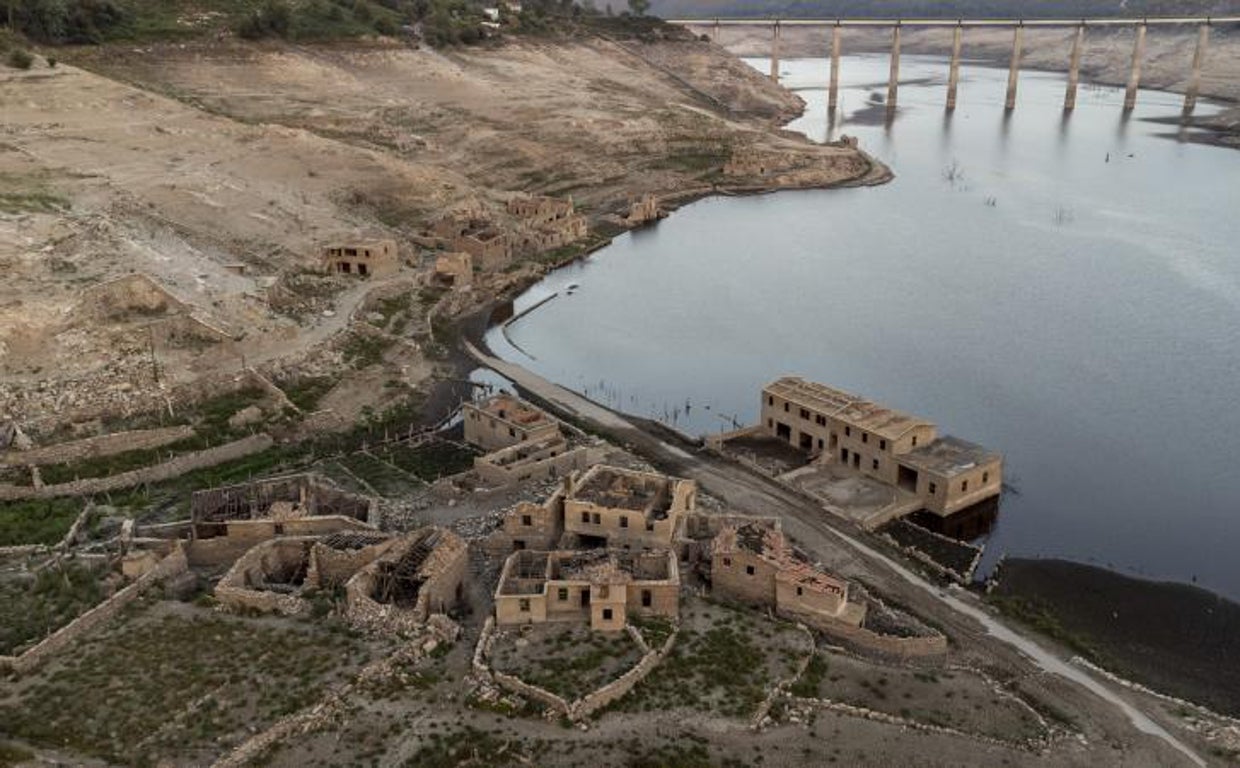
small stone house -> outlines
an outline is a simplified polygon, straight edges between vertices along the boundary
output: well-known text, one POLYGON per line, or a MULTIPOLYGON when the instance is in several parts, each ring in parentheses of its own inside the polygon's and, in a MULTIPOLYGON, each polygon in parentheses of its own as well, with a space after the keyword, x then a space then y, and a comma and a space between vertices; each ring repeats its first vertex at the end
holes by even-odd
POLYGON ((696 485, 693 481, 597 464, 578 477, 571 478, 564 511, 564 528, 586 546, 599 545, 628 549, 659 549, 672 547, 681 516, 694 510, 696 505, 696 485))
POLYGON ((512 554, 506 561, 495 595, 496 623, 502 626, 556 622, 588 622, 592 629, 603 631, 623 631, 629 616, 653 616, 678 617, 680 581, 676 555, 669 551, 634 553, 602 550, 541 552, 524 550, 512 554))
POLYGON ((788 543, 783 533, 776 529, 755 524, 725 527, 715 538, 712 545, 711 580, 713 594, 727 599, 772 609, 778 614, 807 621, 833 620, 859 624, 864 612, 848 601, 849 589, 847 582, 817 569, 788 543))
POLYGON ((394 274, 399 270, 398 250, 395 241, 387 239, 380 240, 365 240, 335 244, 324 247, 321 260, 322 270, 328 273, 382 277, 394 274))

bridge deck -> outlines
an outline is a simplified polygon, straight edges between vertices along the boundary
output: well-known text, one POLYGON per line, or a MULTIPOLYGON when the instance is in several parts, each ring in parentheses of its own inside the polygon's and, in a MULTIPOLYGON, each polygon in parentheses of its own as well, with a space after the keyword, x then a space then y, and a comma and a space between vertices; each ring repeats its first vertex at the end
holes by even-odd
POLYGON ((853 27, 890 27, 894 26, 917 27, 1013 27, 1017 26, 1034 27, 1122 26, 1161 25, 1240 24, 1240 16, 1196 17, 1151 17, 1137 18, 1031 19, 878 19, 874 18, 834 19, 733 18, 669 19, 667 23, 685 26, 763 26, 830 26, 853 27))

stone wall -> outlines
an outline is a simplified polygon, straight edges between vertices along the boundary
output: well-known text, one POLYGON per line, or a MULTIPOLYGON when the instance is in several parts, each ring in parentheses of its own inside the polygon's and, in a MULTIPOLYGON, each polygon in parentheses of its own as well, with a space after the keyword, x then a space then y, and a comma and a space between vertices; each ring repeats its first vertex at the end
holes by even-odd
POLYGON ((0 657, 0 668, 8 668, 20 674, 26 674, 63 650, 75 640, 101 627, 155 584, 171 577, 185 573, 189 569, 185 553, 178 547, 158 564, 134 582, 50 635, 38 644, 16 657, 0 657))
POLYGON ((161 464, 101 478, 90 478, 56 485, 44 486, 38 489, 24 486, 0 485, 0 501, 6 501, 97 494, 171 479, 195 470, 234 460, 266 450, 274 445, 272 438, 265 434, 257 434, 208 449, 182 455, 161 464))
POLYGON ((600 452, 593 452, 585 446, 566 450, 558 455, 536 456, 504 464, 499 461, 506 454, 519 450, 522 446, 518 445, 485 456, 474 458, 474 469, 481 478, 488 483, 496 485, 507 485, 531 479, 546 479, 556 476, 565 476, 574 471, 584 469, 590 466, 600 458, 600 452))
POLYGON ((111 455, 123 452, 156 448, 194 436, 194 429, 187 425, 162 428, 120 432, 92 437, 79 440, 34 448, 24 451, 10 450, 0 457, 0 465, 15 466, 61 464, 84 459, 111 455))
POLYGON ((948 648, 947 638, 939 632, 932 635, 908 637, 880 634, 868 629, 812 615, 787 614, 789 618, 794 618, 819 631, 847 647, 862 653, 875 654, 897 660, 941 657, 946 655, 948 648))
POLYGON ((711 575, 712 593, 725 599, 772 608, 776 605, 776 581, 777 567, 756 553, 740 549, 727 555, 715 554, 712 560, 711 575), (750 567, 754 570, 752 575, 747 572, 750 567))
POLYGON ((282 538, 261 543, 253 547, 238 559, 220 581, 214 591, 215 596, 225 608, 243 611, 249 610, 293 616, 307 614, 310 609, 309 603, 298 595, 265 590, 261 586, 273 575, 285 575, 299 571, 306 566, 313 540, 304 538, 282 538))
POLYGON ((583 719, 627 695, 637 684, 647 677, 650 673, 670 652, 679 634, 678 628, 667 639, 661 648, 651 650, 631 669, 624 673, 621 677, 573 703, 569 712, 570 717, 575 720, 583 719))
POLYGON ((310 553, 310 562, 307 574, 307 582, 321 588, 343 585, 360 570, 380 556, 393 545, 396 539, 389 539, 369 546, 348 550, 334 549, 318 542, 312 545, 310 553))

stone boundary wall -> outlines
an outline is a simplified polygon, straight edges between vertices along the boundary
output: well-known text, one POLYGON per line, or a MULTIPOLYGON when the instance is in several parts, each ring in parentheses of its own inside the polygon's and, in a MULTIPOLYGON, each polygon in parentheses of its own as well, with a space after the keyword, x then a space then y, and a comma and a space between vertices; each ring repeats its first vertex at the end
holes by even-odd
POLYGON ((940 633, 928 636, 906 637, 879 634, 863 627, 856 627, 839 622, 824 620, 814 620, 814 617, 797 615, 794 618, 838 641, 846 646, 865 653, 875 653, 900 660, 919 658, 933 658, 946 656, 948 648, 947 638, 940 633))
POLYGON ((652 649, 640 633, 630 625, 626 626, 631 638, 645 653, 638 663, 619 677, 596 690, 570 703, 563 698, 542 688, 522 681, 518 677, 497 671, 487 665, 495 637, 495 621, 493 616, 488 616, 483 628, 472 659, 473 671, 478 677, 489 680, 513 693, 535 700, 578 723, 626 695, 654 669, 671 651, 679 634, 679 628, 675 629, 660 648, 652 649))
MULTIPOLYGON (((968 586, 971 582, 971 577, 982 557, 982 551, 979 549, 974 558, 966 576, 937 562, 929 555, 914 547, 901 545, 895 538, 885 533, 880 533, 880 538, 906 556, 926 566, 939 575, 963 586, 968 586)), ((939 535, 932 532, 926 531, 934 535, 939 535)))
POLYGON ((268 568, 298 564, 307 557, 314 540, 298 537, 273 539, 257 544, 236 560, 214 589, 214 595, 221 605, 231 610, 252 610, 289 616, 297 616, 309 613, 311 607, 308 601, 295 594, 288 594, 249 587, 248 573, 257 573, 261 577, 268 568))
POLYGON ((498 685, 515 693, 540 702, 552 709, 570 717, 570 705, 561 697, 537 686, 525 682, 514 676, 491 670, 491 677, 498 685))
POLYGON ((105 624, 124 608, 138 598, 157 582, 187 572, 188 564, 183 549, 177 548, 144 575, 106 600, 75 619, 17 657, 8 656, 0 657, 0 668, 8 668, 20 674, 25 674, 40 665, 50 657, 59 653, 75 640, 105 624))
MULTIPOLYGON (((649 650, 637 664, 618 678, 573 703, 570 707, 569 715, 574 721, 584 719, 628 694, 637 684, 647 677, 654 668, 671 652, 679 633, 678 627, 667 639, 661 648, 649 650)), ((645 648, 649 647, 643 637, 639 645, 645 648)))
POLYGON ((62 464, 81 459, 108 456, 124 452, 156 448, 195 436, 195 430, 187 425, 127 431, 101 435, 73 441, 37 447, 24 451, 9 450, 0 457, 0 466, 20 466, 62 464))
POLYGON ((180 456, 158 465, 138 469, 102 478, 92 478, 38 488, 0 484, 0 501, 10 501, 96 494, 171 479, 192 471, 245 457, 271 448, 275 442, 268 434, 256 434, 232 442, 180 456))
POLYGON ((784 694, 790 686, 796 683, 802 677, 818 650, 814 637, 807 626, 799 622, 796 627, 808 637, 810 645, 810 650, 798 663, 797 667, 789 678, 779 681, 761 703, 751 718, 750 726, 752 730, 759 730, 764 724, 776 698, 784 694))
POLYGON ((328 692, 323 699, 299 711, 283 717, 267 729, 254 735, 210 764, 214 768, 240 768, 254 764, 266 750, 285 739, 300 734, 308 734, 333 721, 348 704, 348 697, 361 687, 388 679, 395 675, 398 665, 417 661, 428 653, 429 643, 414 640, 391 655, 373 662, 362 668, 354 679, 328 692))

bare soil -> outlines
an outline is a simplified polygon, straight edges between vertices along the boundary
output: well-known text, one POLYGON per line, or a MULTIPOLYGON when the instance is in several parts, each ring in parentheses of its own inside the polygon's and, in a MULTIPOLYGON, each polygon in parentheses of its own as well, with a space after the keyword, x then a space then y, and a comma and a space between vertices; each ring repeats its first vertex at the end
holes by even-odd
MULTIPOLYGON (((39 60, 29 72, 0 67, 0 181, 0 265, 11 279, 0 285, 0 418, 17 420, 33 435, 104 413, 155 410, 167 388, 251 366, 357 380, 348 397, 327 396, 321 427, 338 428, 360 414, 350 404, 376 406, 393 371, 411 388, 444 373, 433 363, 424 315, 380 310, 426 268, 424 256, 408 239, 451 205, 478 200, 504 220, 503 200, 516 191, 572 196, 602 234, 619 229, 606 221, 641 193, 701 195, 716 183, 733 146, 750 145, 812 159, 815 169, 795 182, 813 187, 851 179, 871 168, 859 152, 845 147, 818 147, 774 129, 803 105, 723 51, 685 36, 680 40, 623 44, 604 39, 518 43, 446 53, 389 42, 311 46, 227 42, 61 50, 55 69, 39 60), (320 246, 334 239, 384 235, 400 241, 404 276, 359 282, 316 274, 320 246), (361 377, 330 341, 359 321, 413 342, 402 360, 388 359, 382 376, 361 377), (157 330, 187 315, 220 330, 224 338, 165 338, 157 330), (137 272, 173 297, 169 301, 107 283, 137 272)), ((481 276, 457 309, 478 305, 546 267, 536 259, 508 273, 481 276)))
POLYGON ((1240 616, 1240 605, 1205 590, 1187 585, 1146 581, 1099 568, 1065 561, 1010 559, 1001 566, 997 596, 1023 601, 1034 611, 1047 614, 1068 633, 1094 649, 1109 669, 1154 689, 1209 706, 1222 713, 1240 716, 1240 616))

